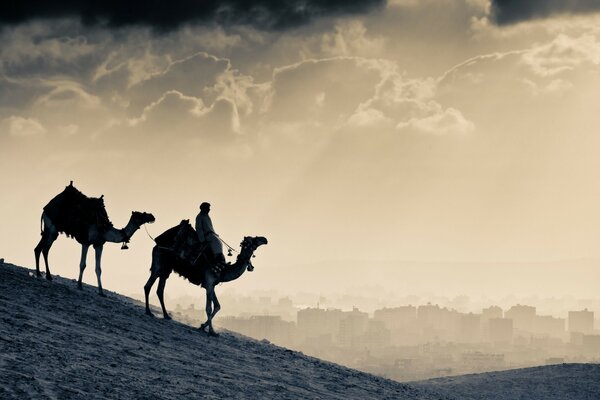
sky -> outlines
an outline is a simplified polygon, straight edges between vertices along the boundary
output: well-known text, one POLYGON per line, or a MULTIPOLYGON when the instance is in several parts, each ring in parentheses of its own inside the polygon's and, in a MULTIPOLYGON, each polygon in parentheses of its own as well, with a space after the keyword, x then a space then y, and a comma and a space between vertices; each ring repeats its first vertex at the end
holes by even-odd
MULTIPOLYGON (((367 283, 393 290, 459 293, 510 293, 595 295, 600 275, 600 179, 598 94, 600 90, 600 5, 594 0, 491 0, 243 1, 237 0, 197 2, 178 0, 149 4, 130 0, 117 2, 25 1, 0 5, 0 257, 20 265, 33 266, 42 207, 71 181, 88 196, 104 196, 109 215, 117 228, 125 225, 132 210, 152 212, 157 221, 147 229, 153 237, 184 219, 194 220, 201 202, 209 201, 215 230, 236 249, 245 235, 265 235, 270 243, 256 251, 255 270, 231 284, 242 290, 276 288, 284 292, 353 288, 367 283), (582 260, 585 268, 569 268, 582 260)), ((127 252, 109 243, 103 255, 103 284, 108 289, 139 293, 147 277, 153 243, 143 229, 134 236, 127 252)), ((76 279, 80 249, 75 241, 60 237, 50 253, 51 272, 76 279)), ((187 282, 175 277, 167 285, 167 292, 192 290, 187 282)), ((96 282, 90 253, 85 281, 96 282)))

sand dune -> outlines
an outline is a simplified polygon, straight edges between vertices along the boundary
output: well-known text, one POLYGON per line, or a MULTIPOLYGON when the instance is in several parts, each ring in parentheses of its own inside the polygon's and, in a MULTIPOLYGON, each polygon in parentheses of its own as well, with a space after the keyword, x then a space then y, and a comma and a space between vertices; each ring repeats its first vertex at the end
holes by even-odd
POLYGON ((107 291, 108 299, 97 296, 93 287, 85 286, 83 291, 77 290, 75 281, 57 277, 51 282, 34 277, 31 270, 3 263, 0 270, 0 399, 44 398, 55 399, 75 398, 90 399, 120 398, 125 399, 180 399, 437 399, 444 398, 431 393, 426 389, 419 389, 319 360, 296 352, 227 332, 216 338, 207 336, 196 329, 179 323, 146 316, 140 304, 128 298, 107 291))

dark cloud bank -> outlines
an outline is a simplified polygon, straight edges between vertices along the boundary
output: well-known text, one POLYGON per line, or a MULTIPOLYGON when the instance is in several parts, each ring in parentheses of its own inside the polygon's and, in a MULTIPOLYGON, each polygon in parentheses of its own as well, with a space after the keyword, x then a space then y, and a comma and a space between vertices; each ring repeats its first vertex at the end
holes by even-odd
POLYGON ((86 25, 96 25, 113 27, 134 26, 146 26, 158 31, 167 31, 188 24, 248 25, 259 29, 278 30, 300 26, 320 17, 364 13, 382 7, 386 4, 386 0, 222 0, 86 0, 9 0, 0 2, 0 25, 13 25, 37 19, 78 18, 86 25))
POLYGON ((496 22, 501 25, 515 23, 532 19, 548 17, 557 14, 561 14, 568 13, 577 14, 593 12, 600 12, 600 0, 492 0, 492 8, 494 17, 496 22))

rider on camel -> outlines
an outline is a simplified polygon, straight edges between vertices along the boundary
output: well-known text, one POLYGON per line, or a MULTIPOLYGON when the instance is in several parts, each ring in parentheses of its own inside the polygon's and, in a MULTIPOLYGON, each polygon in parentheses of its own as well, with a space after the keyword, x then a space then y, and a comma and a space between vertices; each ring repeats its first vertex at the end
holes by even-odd
POLYGON ((213 255, 216 262, 223 265, 226 263, 221 241, 215 231, 209 214, 210 210, 210 204, 204 201, 200 206, 200 213, 197 215, 195 223, 195 229, 201 243, 207 243, 213 255))

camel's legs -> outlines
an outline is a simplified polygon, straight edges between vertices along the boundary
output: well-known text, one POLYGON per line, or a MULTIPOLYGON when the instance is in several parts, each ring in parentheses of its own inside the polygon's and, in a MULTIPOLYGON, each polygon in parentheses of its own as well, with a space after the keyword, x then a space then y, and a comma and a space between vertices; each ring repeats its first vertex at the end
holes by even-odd
POLYGON ((95 252, 96 266, 95 272, 96 272, 98 284, 98 294, 101 296, 105 297, 102 286, 101 281, 101 258, 103 249, 103 245, 94 245, 95 252))
POLYGON ((46 272, 46 280, 52 280, 51 274, 49 270, 48 259, 48 254, 51 247, 53 243, 58 237, 58 233, 49 229, 45 229, 42 233, 42 237, 40 241, 34 250, 36 262, 36 274, 39 278, 41 275, 39 268, 39 259, 40 253, 43 254, 45 264, 46 272))
POLYGON ((89 245, 82 244, 82 248, 81 258, 80 265, 80 270, 78 282, 78 287, 81 291, 82 289, 82 279, 84 271, 86 267, 86 262, 89 245))
POLYGON ((164 319, 170 320, 171 318, 167 312, 164 302, 164 289, 166 282, 166 278, 160 277, 157 289, 157 294, 159 298, 161 306, 163 313, 164 319))

